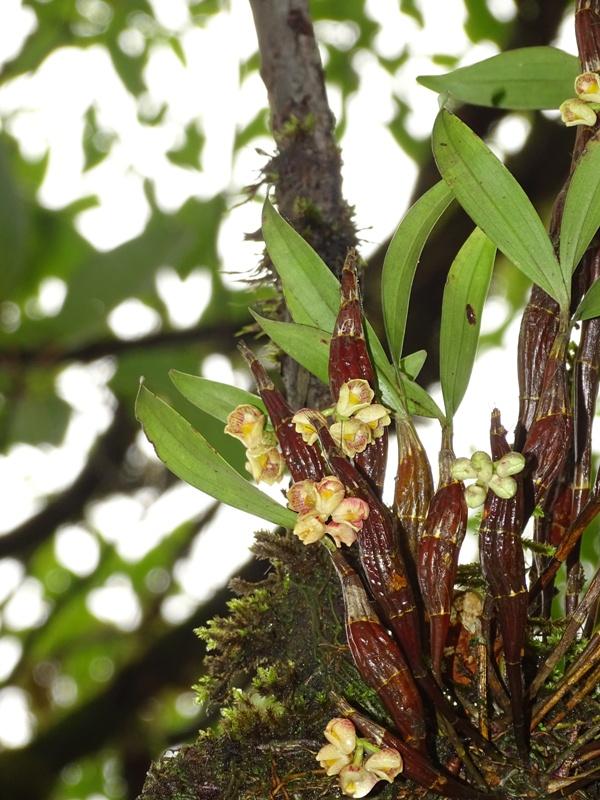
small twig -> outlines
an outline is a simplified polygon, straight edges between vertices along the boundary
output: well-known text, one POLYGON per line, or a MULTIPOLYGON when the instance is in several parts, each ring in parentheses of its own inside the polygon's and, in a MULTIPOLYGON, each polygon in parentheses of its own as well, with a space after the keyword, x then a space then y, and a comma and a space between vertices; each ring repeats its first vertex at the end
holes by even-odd
POLYGON ((529 602, 533 601, 539 592, 549 586, 560 568, 580 539, 586 529, 600 512, 600 498, 596 494, 582 510, 568 530, 560 545, 548 565, 534 583, 529 592, 529 602))
POLYGON ((570 756, 575 754, 585 744, 594 738, 600 731, 600 724, 596 724, 590 728, 583 734, 569 747, 561 752, 558 757, 548 769, 548 774, 554 774, 560 767, 570 756))
POLYGON ((564 708, 548 723, 548 727, 552 727, 564 719, 567 714, 577 706, 579 702, 598 686, 600 679, 600 666, 599 664, 584 684, 567 702, 564 708))
POLYGON ((548 698, 536 704, 533 711, 531 725, 532 732, 544 717, 579 680, 592 668, 600 656, 600 630, 593 637, 584 651, 568 671, 558 685, 554 693, 548 698))
POLYGON ((479 706, 478 713, 478 723, 481 734, 487 739, 489 739, 488 713, 487 704, 488 703, 487 690, 488 680, 487 675, 488 655, 487 646, 485 641, 479 641, 477 645, 477 654, 478 676, 477 686, 478 690, 478 702, 479 706))
POLYGON ((540 669, 530 687, 529 696, 533 698, 574 641, 578 631, 585 621, 586 617, 600 595, 600 570, 597 570, 584 597, 569 621, 559 642, 540 669))

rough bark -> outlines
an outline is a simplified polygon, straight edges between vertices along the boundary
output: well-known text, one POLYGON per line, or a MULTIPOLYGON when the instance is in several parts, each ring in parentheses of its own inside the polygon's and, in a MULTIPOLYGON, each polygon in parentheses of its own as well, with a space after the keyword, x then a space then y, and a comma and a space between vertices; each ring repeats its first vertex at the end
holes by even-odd
MULTIPOLYGON (((327 100, 323 70, 306 0, 250 0, 257 33, 261 60, 261 74, 268 91, 273 136, 277 145, 277 153, 264 172, 274 177, 275 197, 280 212, 320 255, 328 266, 339 276, 347 249, 357 243, 350 210, 342 195, 341 158, 334 134, 335 121, 327 100)), ((326 405, 329 401, 329 391, 288 358, 283 358, 282 373, 288 399, 293 407, 326 405)))

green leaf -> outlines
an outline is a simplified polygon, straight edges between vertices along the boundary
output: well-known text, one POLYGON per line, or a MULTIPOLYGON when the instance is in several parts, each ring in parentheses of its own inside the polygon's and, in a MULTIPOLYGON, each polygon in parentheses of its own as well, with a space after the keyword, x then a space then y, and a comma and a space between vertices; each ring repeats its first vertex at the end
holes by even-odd
POLYGON ((382 273, 381 290, 382 307, 387 337, 393 361, 396 365, 401 358, 411 289, 416 269, 424 246, 436 222, 453 199, 452 193, 445 181, 440 181, 423 195, 407 212, 393 236, 385 256, 382 273))
POLYGON ((560 260, 566 280, 570 280, 573 271, 577 266, 600 226, 600 142, 592 140, 578 162, 567 191, 561 225, 560 236, 560 260))
POLYGON ((459 251, 449 271, 444 291, 442 308, 440 338, 440 377, 447 419, 452 418, 460 405, 468 385, 476 353, 482 312, 489 287, 497 248, 477 227, 459 251))
POLYGON ((137 396, 135 411, 147 437, 153 445, 158 456, 176 476, 218 500, 278 525, 291 528, 295 525, 296 514, 273 500, 238 474, 201 435, 180 414, 142 385, 137 396))
MULTIPOLYGON (((337 279, 314 250, 275 210, 267 199, 263 213, 263 231, 269 254, 280 277, 287 304, 295 323, 315 328, 330 335, 335 325, 340 301, 340 285, 337 279)), ((394 371, 374 330, 367 319, 365 323, 365 335, 377 374, 382 401, 398 413, 404 413, 403 395, 396 382, 394 371)), ((404 392, 409 400, 409 412, 443 420, 442 412, 423 388, 403 377, 404 392)), ((321 366, 317 378, 324 373, 321 366)), ((312 337, 317 348, 316 335, 312 337)))
POLYGON ((569 304, 569 292, 546 230, 523 190, 507 169, 482 141, 460 119, 442 109, 436 120, 433 132, 433 153, 440 172, 467 213, 517 268, 554 298, 565 309, 569 304))
POLYGON ((577 308, 573 317, 574 320, 584 320, 600 316, 600 280, 596 280, 588 290, 577 308))
POLYGON ((312 326, 331 332, 334 326, 339 306, 339 282, 312 247, 277 213, 268 199, 264 203, 262 229, 267 250, 276 270, 280 277, 287 306, 294 320, 298 323, 312 326))
POLYGON ((550 47, 530 47, 507 51, 472 65, 441 75, 424 75, 417 78, 420 84, 436 92, 449 94, 458 101, 476 105, 516 110, 537 109, 556 109, 567 98, 573 94, 574 81, 580 70, 577 58, 558 49, 550 47))
POLYGON ((328 371, 329 349, 331 335, 315 327, 291 322, 285 322, 268 319, 251 310, 252 315, 273 342, 302 366, 326 385, 328 385, 328 371))
POLYGON ((427 350, 421 349, 400 359, 399 367, 400 371, 406 375, 409 379, 414 380, 418 377, 427 358, 427 350))
POLYGON ((261 398, 242 389, 202 377, 172 369, 169 373, 169 377, 180 393, 190 402, 199 409, 224 422, 228 421, 227 416, 239 405, 249 404, 258 408, 266 414, 266 409, 261 398))

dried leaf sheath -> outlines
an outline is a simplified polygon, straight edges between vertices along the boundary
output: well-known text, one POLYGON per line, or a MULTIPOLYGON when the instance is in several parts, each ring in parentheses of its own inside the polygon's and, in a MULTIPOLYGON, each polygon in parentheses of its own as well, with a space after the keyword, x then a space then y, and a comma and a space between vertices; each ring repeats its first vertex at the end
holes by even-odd
MULTIPOLYGON (((348 253, 342 270, 340 307, 334 328, 330 346, 329 359, 329 380, 333 401, 337 402, 342 384, 352 379, 364 379, 376 390, 376 378, 364 334, 360 293, 357 271, 357 252, 352 248, 348 253)), ((385 428, 383 433, 366 447, 364 451, 355 455, 355 463, 358 468, 369 480, 381 496, 386 468, 388 444, 388 432, 385 428)))
POLYGON ((365 479, 340 451, 330 435, 326 421, 318 414, 314 413, 310 419, 318 433, 321 446, 332 471, 344 485, 349 495, 358 497, 369 504, 369 514, 358 536, 359 552, 362 569, 374 599, 393 631, 407 660, 412 668, 416 679, 423 670, 421 635, 415 598, 407 573, 406 567, 398 547, 395 522, 388 508, 381 502, 365 479))
POLYGON ((398 466, 395 482, 394 511, 401 525, 401 530, 406 533, 408 548, 416 564, 418 545, 426 518, 433 490, 433 481, 429 461, 410 417, 396 417, 396 426, 398 445, 398 466))
POLYGON ((522 452, 527 457, 532 474, 534 486, 534 502, 537 506, 543 504, 550 490, 561 473, 570 448, 573 428, 573 420, 570 406, 568 380, 566 366, 566 357, 568 342, 568 335, 562 333, 557 335, 545 368, 543 384, 534 422, 527 436, 522 452))
POLYGON ((481 792, 474 788, 449 775, 444 774, 440 769, 434 766, 418 752, 408 746, 384 728, 356 710, 351 705, 341 698, 336 697, 335 701, 341 714, 350 719, 363 735, 378 745, 395 748, 400 752, 404 762, 403 774, 418 785, 444 797, 453 798, 460 800, 499 800, 499 795, 481 792))
POLYGON ((519 337, 517 362, 518 366, 519 394, 519 414, 515 437, 515 450, 521 450, 536 416, 537 405, 540 398, 545 367, 554 341, 559 329, 559 305, 539 287, 534 285, 532 289, 531 298, 523 314, 519 337))
MULTIPOLYGON (((572 490, 572 505, 571 520, 575 519, 588 501, 591 485, 592 430, 598 393, 600 356, 600 318, 594 318, 582 322, 581 335, 573 370, 574 402, 574 470, 572 490)), ((567 559, 567 577, 566 612, 567 616, 571 614, 577 605, 582 583, 582 570, 579 557, 580 543, 578 542, 567 559)), ((583 262, 582 278, 587 288, 600 277, 600 250, 596 247, 585 256, 583 262)))
POLYGON ((443 450, 440 459, 440 486, 431 501, 423 534, 418 544, 418 575, 422 598, 429 617, 431 651, 434 674, 440 679, 445 644, 450 623, 450 616, 460 547, 465 535, 468 515, 463 483, 452 479, 450 472, 453 455, 451 451, 443 450))
POLYGON ((329 469, 343 483, 348 495, 359 497, 369 504, 369 514, 358 536, 359 554, 364 575, 373 596, 385 622, 389 625, 402 652, 412 671, 414 679, 436 708, 451 725, 462 730, 464 734, 484 748, 488 748, 489 744, 469 721, 457 715, 456 711, 445 697, 424 664, 420 623, 413 589, 401 554, 397 545, 395 522, 390 512, 374 493, 366 480, 346 458, 337 447, 329 433, 325 419, 314 411, 310 419, 319 434, 319 439, 327 460, 329 469))
MULTIPOLYGON (((522 757, 527 759, 528 751, 527 730, 524 711, 524 696, 521 664, 526 636, 528 598, 525 580, 525 568, 521 536, 524 521, 522 480, 518 479, 517 494, 511 499, 501 499, 489 490, 486 498, 480 530, 480 558, 483 573, 489 585, 497 610, 504 651, 506 670, 509 687, 514 730, 518 748, 522 757)), ((501 423, 499 410, 493 410, 490 435, 492 455, 495 461, 510 450, 506 440, 506 432, 501 423)))
POLYGON ((330 554, 342 585, 346 614, 346 631, 347 641, 354 661, 365 682, 376 690, 402 736, 408 744, 425 754, 425 715, 420 695, 405 660, 396 644, 379 620, 358 575, 350 566, 339 551, 333 548, 330 554))
POLYGON ((260 395, 269 413, 280 447, 293 480, 298 481, 306 479, 319 482, 326 474, 324 462, 317 448, 310 446, 304 442, 301 435, 297 433, 291 420, 294 413, 281 393, 275 386, 253 352, 243 342, 239 342, 238 348, 250 367, 260 395))

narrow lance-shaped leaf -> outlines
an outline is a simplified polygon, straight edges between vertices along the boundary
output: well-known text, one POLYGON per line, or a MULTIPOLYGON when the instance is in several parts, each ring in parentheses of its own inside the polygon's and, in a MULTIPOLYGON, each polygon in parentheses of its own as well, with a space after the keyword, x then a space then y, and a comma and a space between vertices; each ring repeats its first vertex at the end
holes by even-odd
POLYGON ((386 332, 394 365, 397 365, 401 358, 411 289, 416 269, 424 246, 436 222, 451 202, 453 198, 452 192, 444 181, 440 181, 423 195, 407 212, 393 236, 385 256, 382 273, 381 292, 382 306, 386 332))
POLYGON ((312 247, 279 215, 267 198, 264 205, 262 229, 265 242, 269 255, 281 280, 287 306, 295 322, 316 327, 331 332, 336 319, 339 303, 339 282, 312 247))
POLYGON ((146 436, 153 445, 158 456, 176 476, 213 497, 229 505, 260 517, 277 525, 291 528, 295 525, 296 514, 278 503, 238 474, 191 424, 166 403, 142 385, 136 401, 136 416, 142 425, 146 436))
POLYGON ((574 80, 580 71, 578 58, 556 48, 540 46, 510 50, 466 67, 441 75, 427 75, 416 78, 420 84, 436 92, 447 93, 457 100, 476 105, 516 110, 555 109, 573 93, 574 80))
POLYGON ((444 291, 442 308, 440 338, 440 377, 447 418, 453 417, 463 398, 468 385, 476 353, 483 307, 488 292, 496 252, 496 248, 483 232, 476 228, 459 251, 449 271, 444 291))
POLYGON ((245 390, 219 382, 213 381, 203 377, 182 372, 178 370, 170 370, 169 375, 172 382, 183 396, 196 407, 219 420, 226 422, 229 414, 239 405, 249 404, 258 408, 266 415, 266 409, 261 398, 245 390))
POLYGON ((574 320, 585 320, 600 316, 600 280, 597 280, 590 288, 585 295, 578 307, 574 315, 574 320))
POLYGON ((328 357, 331 335, 319 329, 308 325, 272 320, 266 318, 251 310, 253 316, 274 343, 301 365, 324 383, 328 384, 328 357))
POLYGON ((433 153, 440 172, 467 213, 516 267, 551 296, 564 308, 568 308, 570 291, 567 287, 548 235, 540 219, 523 190, 507 169, 482 141, 459 119, 443 109, 436 119, 433 132, 433 153))
MULTIPOLYGON (((313 249, 275 210, 267 199, 263 212, 263 232, 268 251, 281 281, 286 301, 294 322, 316 328, 329 334, 333 331, 339 307, 340 283, 313 249)), ((379 379, 383 402, 400 411, 404 411, 402 395, 397 386, 394 371, 374 330, 367 319, 365 326, 366 338, 379 379)), ((443 420, 443 414, 424 389, 403 377, 402 381, 409 401, 409 412, 443 420)))
POLYGON ((591 140, 577 165, 570 182, 566 196, 560 231, 560 261, 566 279, 570 280, 571 274, 578 264, 600 226, 600 141, 591 140))
POLYGON ((420 373, 427 357, 427 350, 422 349, 403 357, 400 361, 399 366, 400 371, 412 380, 416 379, 420 373))

